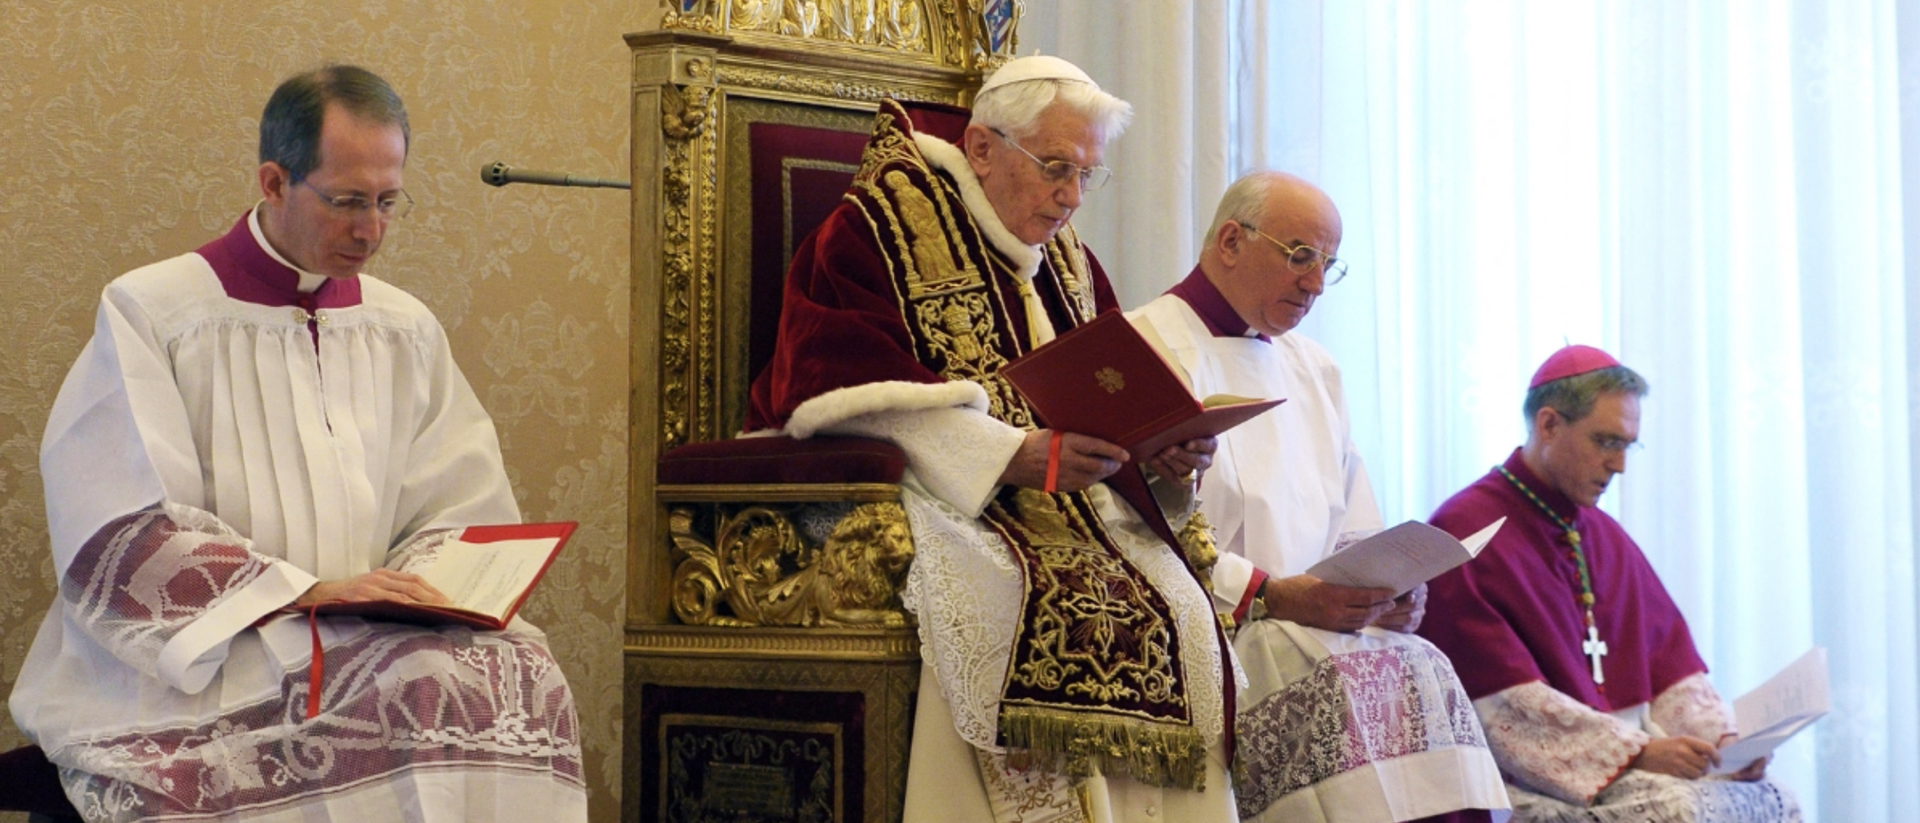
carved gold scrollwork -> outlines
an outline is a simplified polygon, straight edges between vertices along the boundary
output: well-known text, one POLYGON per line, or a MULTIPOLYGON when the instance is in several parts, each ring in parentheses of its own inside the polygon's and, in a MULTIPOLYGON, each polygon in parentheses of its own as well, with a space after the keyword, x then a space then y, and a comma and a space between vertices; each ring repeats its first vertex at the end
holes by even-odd
POLYGON ((717 71, 717 80, 721 85, 815 95, 850 100, 875 101, 885 98, 914 101, 954 103, 956 98, 953 94, 930 93, 924 89, 902 84, 857 83, 836 79, 817 78, 739 66, 723 65, 717 71))
MULTIPOLYGON (((663 89, 662 131, 672 140, 686 141, 697 134, 705 125, 709 114, 709 105, 713 88, 704 86, 681 87, 667 84, 663 89)), ((704 61, 689 61, 700 64, 704 68, 704 61)), ((694 71, 704 72, 703 68, 694 71)))
POLYGON ((662 87, 661 119, 665 156, 662 183, 665 208, 662 253, 663 280, 661 342, 661 408, 662 448, 669 448, 689 441, 689 409, 688 365, 696 353, 692 311, 696 265, 694 186, 700 184, 703 204, 711 201, 711 169, 703 173, 699 162, 695 139, 703 135, 711 119, 713 90, 705 86, 682 87, 669 84, 662 87))
POLYGON ((674 611, 684 623, 721 626, 905 626, 910 618, 901 610, 899 594, 913 551, 903 508, 896 502, 858 504, 837 521, 822 544, 811 544, 794 524, 790 508, 748 505, 734 513, 721 512, 711 542, 698 533, 693 508, 674 508, 669 514, 669 534, 676 566, 672 593, 674 611))
POLYGON ((660 22, 661 29, 691 31, 718 34, 722 33, 722 27, 719 20, 712 15, 692 13, 684 14, 669 9, 660 22))

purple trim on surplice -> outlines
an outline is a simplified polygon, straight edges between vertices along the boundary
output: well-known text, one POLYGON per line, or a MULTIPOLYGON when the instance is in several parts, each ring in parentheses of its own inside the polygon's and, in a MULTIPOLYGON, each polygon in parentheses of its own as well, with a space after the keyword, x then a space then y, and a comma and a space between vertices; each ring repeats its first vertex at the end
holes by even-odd
POLYGON ((1271 339, 1265 334, 1249 335, 1250 325, 1240 316, 1227 299, 1197 265, 1188 276, 1166 293, 1175 296, 1187 303, 1215 337, 1251 337, 1268 343, 1271 339))
POLYGON ((342 308, 361 304, 360 278, 329 278, 311 295, 299 293, 298 288, 300 277, 298 272, 275 259, 256 240, 250 228, 248 216, 244 214, 228 233, 202 246, 197 253, 207 260, 230 298, 244 302, 269 306, 297 306, 308 310, 342 308))

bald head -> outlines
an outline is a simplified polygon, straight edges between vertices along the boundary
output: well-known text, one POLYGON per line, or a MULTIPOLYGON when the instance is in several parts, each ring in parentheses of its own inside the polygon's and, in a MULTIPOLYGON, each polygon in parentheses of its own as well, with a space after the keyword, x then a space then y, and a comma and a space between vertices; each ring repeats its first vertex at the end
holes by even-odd
POLYGON ((1338 211, 1327 194, 1298 176, 1279 172, 1258 172, 1237 180, 1223 196, 1201 251, 1200 269, 1253 329, 1273 337, 1286 333, 1301 322, 1325 287, 1324 259, 1337 255, 1343 229, 1338 211))

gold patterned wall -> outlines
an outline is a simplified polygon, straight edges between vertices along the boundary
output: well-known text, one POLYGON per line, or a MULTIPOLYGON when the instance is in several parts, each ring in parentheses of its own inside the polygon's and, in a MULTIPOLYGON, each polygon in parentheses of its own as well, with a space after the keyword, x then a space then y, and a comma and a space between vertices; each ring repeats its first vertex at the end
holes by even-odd
MULTIPOLYGON (((420 296, 449 328, 458 361, 498 424, 516 494, 528 519, 578 519, 583 527, 540 588, 526 615, 545 630, 575 689, 585 733, 594 820, 611 822, 618 814, 626 476, 629 199, 619 190, 484 186, 476 170, 489 160, 604 177, 627 176, 630 54, 621 36, 658 16, 655 0, 322 0, 151 2, 144 0, 6 0, 0 24, 0 351, 0 592, 0 694, 9 691, 54 589, 36 455, 48 407, 88 334, 100 287, 126 269, 193 249, 226 230, 252 202, 258 113, 275 82, 294 71, 331 61, 363 63, 391 80, 409 104, 414 139, 405 182, 420 207, 393 231, 370 271, 420 296)), ((24 742, 9 719, 0 720, 0 749, 24 742)))

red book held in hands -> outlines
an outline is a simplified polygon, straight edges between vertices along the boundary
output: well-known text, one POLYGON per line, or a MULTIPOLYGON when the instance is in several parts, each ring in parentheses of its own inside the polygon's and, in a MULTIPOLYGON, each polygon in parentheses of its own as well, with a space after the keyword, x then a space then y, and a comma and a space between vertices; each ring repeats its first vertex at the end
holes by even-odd
POLYGON ((1110 311, 1009 363, 999 372, 1025 397, 1047 428, 1091 436, 1119 445, 1136 461, 1149 459, 1168 446, 1218 435, 1285 401, 1217 395, 1197 400, 1181 375, 1119 311, 1110 311))
POLYGON ((574 522, 470 526, 463 530, 460 537, 439 547, 432 562, 409 569, 448 597, 451 605, 437 606, 391 602, 325 602, 314 609, 319 614, 340 614, 427 625, 462 624, 481 630, 504 630, 578 525, 574 522))

